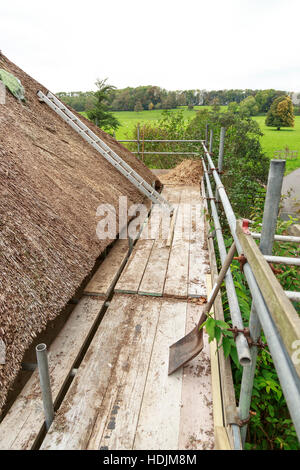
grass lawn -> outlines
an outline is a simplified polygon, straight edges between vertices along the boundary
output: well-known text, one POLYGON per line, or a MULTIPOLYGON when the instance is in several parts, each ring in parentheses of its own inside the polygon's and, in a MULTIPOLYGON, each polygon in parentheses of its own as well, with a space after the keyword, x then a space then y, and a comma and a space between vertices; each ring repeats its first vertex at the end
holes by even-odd
MULTIPOLYGON (((163 110, 153 110, 149 111, 140 111, 142 112, 126 111, 114 112, 114 114, 120 122, 121 124, 120 128, 116 131, 116 138, 119 140, 125 139, 123 140, 132 139, 132 130, 138 122, 141 124, 144 122, 160 119, 162 114, 163 110)), ((190 111, 185 107, 175 109, 171 109, 170 112, 177 112, 182 108, 184 117, 187 120, 192 119, 196 113, 199 109, 203 109, 210 108, 210 106, 194 106, 193 110, 190 111)))
POLYGON ((298 158, 296 159, 286 161, 286 174, 300 167, 300 116, 295 116, 295 124, 294 128, 283 128, 279 131, 276 130, 276 128, 266 127, 265 124, 265 116, 256 116, 252 118, 257 121, 264 135, 261 139, 261 142, 263 149, 269 158, 274 157, 274 150, 282 150, 287 147, 291 150, 295 150, 299 152, 298 158))

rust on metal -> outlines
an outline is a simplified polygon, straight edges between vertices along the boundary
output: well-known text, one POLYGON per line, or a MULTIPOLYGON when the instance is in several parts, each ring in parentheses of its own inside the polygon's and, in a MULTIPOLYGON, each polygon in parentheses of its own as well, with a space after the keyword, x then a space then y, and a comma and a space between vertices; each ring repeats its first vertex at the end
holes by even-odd
POLYGON ((241 272, 243 272, 243 268, 246 263, 247 263, 247 258, 243 255, 245 254, 242 254, 237 257, 234 257, 234 260, 237 260, 239 263, 240 264, 240 268, 241 272))
POLYGON ((228 332, 229 331, 233 332, 234 342, 236 339, 238 334, 240 333, 244 335, 247 341, 249 347, 251 347, 255 346, 261 349, 262 349, 266 348, 266 344, 262 342, 261 338, 259 337, 257 341, 258 342, 253 341, 250 334, 250 330, 247 326, 247 328, 239 329, 235 326, 231 328, 228 328, 228 332))
POLYGON ((273 264, 270 262, 268 262, 269 265, 272 270, 272 271, 275 275, 280 274, 282 274, 284 271, 283 270, 279 268, 275 268, 273 264))

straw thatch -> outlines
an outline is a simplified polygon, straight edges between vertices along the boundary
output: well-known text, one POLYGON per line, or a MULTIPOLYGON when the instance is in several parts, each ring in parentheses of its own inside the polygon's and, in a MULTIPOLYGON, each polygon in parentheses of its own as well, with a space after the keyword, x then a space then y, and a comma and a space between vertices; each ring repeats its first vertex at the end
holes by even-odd
POLYGON ((201 182, 203 175, 203 168, 201 160, 186 159, 184 160, 166 174, 160 175, 160 179, 163 183, 170 184, 174 183, 178 184, 199 185, 201 182))
MULTIPOLYGON (((7 346, 6 365, 0 365, 0 409, 3 405, 8 391, 16 376, 24 353, 37 333, 44 329, 48 322, 58 315, 92 268, 97 258, 111 240, 98 240, 96 236, 96 209, 100 203, 109 203, 117 207, 119 195, 127 196, 132 203, 143 202, 143 197, 132 185, 45 104, 39 102, 36 93, 39 89, 46 92, 45 88, 32 79, 5 57, 0 54, 0 67, 12 73, 20 79, 25 89, 26 104, 20 102, 7 91, 6 104, 0 106, 0 328, 0 334, 7 346)), ((89 123, 90 127, 151 184, 154 178, 151 172, 127 150, 95 126, 89 123)))

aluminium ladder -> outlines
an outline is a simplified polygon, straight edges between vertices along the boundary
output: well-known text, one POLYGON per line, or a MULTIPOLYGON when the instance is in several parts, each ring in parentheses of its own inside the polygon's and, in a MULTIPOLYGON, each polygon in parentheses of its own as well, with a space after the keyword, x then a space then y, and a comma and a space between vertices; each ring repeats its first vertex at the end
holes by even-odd
POLYGON ((50 92, 47 93, 47 97, 43 92, 39 91, 37 93, 39 100, 44 102, 52 109, 79 134, 90 144, 110 163, 121 173, 142 193, 146 196, 154 203, 160 204, 165 209, 172 214, 173 214, 174 209, 165 198, 148 183, 129 165, 120 157, 102 140, 93 132, 74 114, 60 101, 50 92))

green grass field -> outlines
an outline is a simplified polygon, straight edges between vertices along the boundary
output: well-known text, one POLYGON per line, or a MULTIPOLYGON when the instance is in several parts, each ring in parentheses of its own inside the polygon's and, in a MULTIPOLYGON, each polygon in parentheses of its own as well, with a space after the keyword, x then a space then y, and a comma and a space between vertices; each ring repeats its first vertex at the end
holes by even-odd
MULTIPOLYGON (((299 155, 297 159, 287 160, 286 165, 286 174, 300 167, 300 116, 295 116, 295 128, 282 128, 279 132, 274 128, 265 127, 265 116, 255 116, 254 118, 258 123, 264 135, 261 138, 261 143, 264 151, 267 155, 270 158, 274 157, 274 151, 279 150, 283 150, 287 147, 291 150, 295 150, 299 152, 299 155)), ((121 124, 116 133, 116 138, 119 140, 124 140, 131 139, 134 126, 139 122, 141 124, 144 122, 156 120, 160 118, 162 114, 163 110, 153 110, 151 111, 143 111, 139 112, 127 111, 114 112, 114 115, 117 117, 121 124)), ((182 108, 183 110, 184 118, 188 120, 194 117, 198 109, 202 109, 209 108, 209 106, 195 106, 193 110, 190 111, 186 108, 182 108)), ((170 112, 177 112, 179 109, 174 109, 170 112)), ((220 108, 227 108, 224 106, 220 108)))
POLYGON ((265 153, 271 159, 274 155, 274 151, 278 150, 282 150, 287 147, 291 150, 295 150, 299 153, 297 159, 287 160, 286 165, 286 174, 300 167, 300 116, 295 116, 295 124, 294 128, 282 128, 279 132, 275 128, 265 127, 265 116, 255 116, 253 119, 257 121, 264 135, 261 139, 261 144, 265 153))
MULTIPOLYGON (((114 114, 120 122, 121 124, 120 128, 116 131, 116 136, 118 140, 132 138, 132 131, 134 127, 138 122, 141 124, 144 122, 156 120, 160 119, 162 114, 163 110, 154 110, 150 111, 143 111, 139 112, 127 111, 114 112, 114 114)), ((208 106, 194 106, 193 110, 189 111, 186 107, 181 108, 183 111, 183 115, 186 120, 191 120, 199 109, 204 109, 211 108, 208 106)), ((178 112, 179 108, 170 110, 170 112, 178 112)), ((225 106, 220 108, 226 108, 225 106)))

